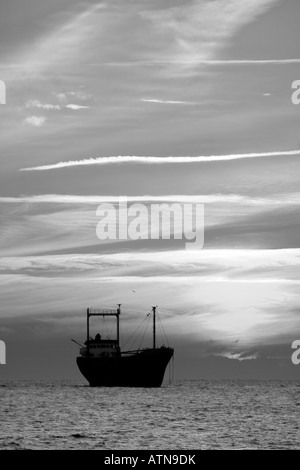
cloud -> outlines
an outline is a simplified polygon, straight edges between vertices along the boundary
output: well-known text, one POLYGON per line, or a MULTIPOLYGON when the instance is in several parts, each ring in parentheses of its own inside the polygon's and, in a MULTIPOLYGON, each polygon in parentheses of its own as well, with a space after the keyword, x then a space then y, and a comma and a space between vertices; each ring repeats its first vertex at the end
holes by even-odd
POLYGON ((97 30, 95 26, 99 21, 98 12, 106 8, 105 4, 98 4, 90 6, 85 10, 75 14, 61 26, 38 40, 36 44, 32 47, 30 51, 18 59, 15 72, 19 72, 19 78, 28 74, 31 76, 39 76, 54 65, 60 65, 65 66, 66 60, 71 61, 79 56, 83 47, 87 45, 93 34, 96 34, 97 30))
POLYGON ((76 90, 78 91, 74 91, 66 92, 66 95, 72 96, 79 100, 83 101, 87 100, 91 100, 92 99, 92 95, 89 93, 83 90, 76 90))
POLYGON ((76 91, 72 91, 53 93, 53 94, 58 100, 59 101, 63 103, 70 97, 76 98, 78 100, 83 101, 87 101, 92 99, 92 94, 85 91, 86 90, 81 89, 76 91))
POLYGON ((217 53, 229 44, 230 40, 238 31, 264 13, 275 4, 278 0, 228 0, 207 1, 197 0, 183 5, 161 10, 142 12, 141 16, 152 23, 160 37, 160 45, 162 40, 166 46, 164 50, 158 48, 157 53, 162 61, 172 61, 181 66, 181 72, 189 73, 197 63, 216 59, 217 53))
POLYGON ((171 281, 174 277, 189 278, 199 277, 205 282, 215 281, 220 282, 255 283, 264 282, 300 282, 295 276, 300 266, 300 248, 292 249, 263 249, 259 250, 247 249, 218 249, 191 251, 184 250, 151 252, 123 252, 108 254, 70 254, 57 255, 1 257, 0 262, 0 270, 16 271, 24 269, 44 271, 67 271, 71 274, 77 272, 82 275, 86 270, 91 276, 91 270, 95 270, 95 277, 101 272, 103 276, 112 276, 112 269, 116 270, 113 274, 125 274, 122 268, 127 267, 127 276, 145 277, 164 276, 171 281))
POLYGON ((23 124, 29 125, 35 127, 40 127, 44 125, 46 121, 46 118, 43 116, 28 116, 23 122, 23 124))
POLYGON ((247 355, 246 353, 242 352, 234 352, 224 351, 226 352, 216 353, 213 355, 218 356, 230 359, 235 359, 239 361, 250 360, 254 360, 258 358, 260 354, 256 353, 247 355))
POLYGON ((262 206, 275 205, 279 206, 286 205, 300 205, 300 193, 275 194, 268 197, 263 197, 247 196, 236 194, 219 194, 203 194, 187 195, 183 194, 173 195, 161 195, 155 196, 149 195, 125 196, 114 196, 82 195, 48 194, 14 197, 0 197, 0 203, 24 203, 29 204, 33 203, 41 204, 39 203, 70 204, 96 204, 107 203, 117 204, 126 200, 128 203, 143 202, 167 202, 215 204, 222 203, 230 204, 253 205, 262 206))
POLYGON ((179 101, 169 100, 151 99, 143 98, 139 101, 152 103, 167 104, 194 104, 196 103, 185 101, 179 101))
POLYGON ((28 108, 37 108, 47 110, 59 110, 62 108, 58 105, 50 104, 43 104, 41 103, 37 100, 30 100, 26 102, 25 107, 28 108))
POLYGON ((291 150, 289 151, 255 152, 253 153, 237 154, 197 156, 169 156, 165 157, 149 156, 112 156, 104 157, 88 158, 81 160, 76 160, 44 165, 34 167, 22 168, 18 171, 41 171, 65 168, 68 167, 92 165, 102 165, 128 163, 149 164, 155 164, 198 163, 206 163, 237 160, 243 159, 286 156, 295 156, 300 155, 300 150, 291 150))
POLYGON ((224 60, 220 60, 202 61, 201 63, 208 65, 263 65, 278 65, 295 64, 299 64, 300 62, 300 58, 295 58, 293 59, 246 59, 224 60))
POLYGON ((67 99, 67 94, 62 92, 58 93, 53 93, 60 102, 65 102, 67 99))
POLYGON ((61 105, 41 104, 39 101, 35 100, 28 101, 26 104, 26 107, 32 107, 41 108, 47 110, 57 110, 68 109, 76 111, 83 109, 88 109, 91 107, 86 105, 81 105, 72 103, 66 104, 70 98, 70 97, 74 97, 80 101, 84 101, 88 100, 89 102, 92 98, 92 95, 83 90, 79 90, 75 91, 59 92, 59 93, 54 92, 53 94, 61 105))
MULTIPOLYGON (((91 108, 88 106, 73 104, 68 104, 64 106, 57 105, 53 104, 42 104, 40 101, 36 100, 28 100, 25 105, 26 108, 33 108, 42 109, 47 111, 56 110, 60 110, 64 108, 69 109, 75 110, 86 109, 91 108)), ((59 100, 59 101, 63 101, 67 99, 67 94, 60 94, 56 95, 59 100)))
POLYGON ((91 108, 89 106, 85 106, 74 104, 69 104, 64 107, 70 109, 74 110, 87 109, 91 108))
POLYGON ((300 64, 300 58, 292 58, 290 59, 232 59, 200 60, 180 60, 176 59, 172 60, 164 59, 166 60, 144 60, 120 62, 115 62, 95 63, 89 65, 98 66, 125 67, 151 66, 162 65, 196 65, 219 66, 227 66, 231 65, 235 66, 246 65, 279 65, 300 64))

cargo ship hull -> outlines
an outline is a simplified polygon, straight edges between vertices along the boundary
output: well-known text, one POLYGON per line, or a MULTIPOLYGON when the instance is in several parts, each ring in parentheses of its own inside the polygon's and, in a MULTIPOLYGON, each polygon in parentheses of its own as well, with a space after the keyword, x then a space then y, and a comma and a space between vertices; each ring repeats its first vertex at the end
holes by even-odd
POLYGON ((119 387, 160 387, 163 381, 165 371, 168 364, 173 355, 174 349, 167 347, 162 347, 154 349, 144 349, 140 351, 131 353, 122 353, 117 357, 77 357, 77 364, 82 374, 87 380, 91 386, 98 387, 110 387, 114 386, 119 387))

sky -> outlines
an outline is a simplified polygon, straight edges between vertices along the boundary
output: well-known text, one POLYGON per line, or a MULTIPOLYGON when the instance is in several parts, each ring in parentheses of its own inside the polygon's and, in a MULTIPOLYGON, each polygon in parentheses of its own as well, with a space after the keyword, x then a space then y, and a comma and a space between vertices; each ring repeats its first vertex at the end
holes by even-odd
MULTIPOLYGON (((0 79, 6 83, 6 105, 0 105, 0 278, 0 340, 6 341, 7 365, 0 365, 0 379, 37 379, 62 378, 82 380, 75 362, 78 349, 69 339, 84 340, 86 307, 94 306, 111 308, 122 302, 122 344, 145 318, 152 305, 156 305, 170 344, 175 348, 175 374, 177 378, 299 378, 300 367, 291 364, 292 342, 300 337, 300 146, 299 127, 300 107, 292 103, 292 83, 300 78, 299 29, 299 0, 112 0, 108 2, 63 0, 7 0, 0 4, 0 79), (142 202, 148 209, 153 202, 204 204, 205 215, 204 248, 187 250, 182 240, 99 240, 96 234, 98 205, 105 202, 117 205, 119 196, 127 196, 130 204, 142 202)), ((146 333, 146 346, 152 338, 146 333)))

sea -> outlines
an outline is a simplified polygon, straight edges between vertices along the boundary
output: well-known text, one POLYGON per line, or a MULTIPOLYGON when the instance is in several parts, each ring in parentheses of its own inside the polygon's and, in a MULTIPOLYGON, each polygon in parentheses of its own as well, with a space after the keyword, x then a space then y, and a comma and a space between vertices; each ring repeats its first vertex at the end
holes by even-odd
POLYGON ((186 380, 164 385, 160 388, 151 389, 137 388, 92 388, 81 383, 67 381, 39 382, 0 382, 0 449, 72 449, 127 450, 246 449, 300 449, 300 381, 236 381, 186 380))

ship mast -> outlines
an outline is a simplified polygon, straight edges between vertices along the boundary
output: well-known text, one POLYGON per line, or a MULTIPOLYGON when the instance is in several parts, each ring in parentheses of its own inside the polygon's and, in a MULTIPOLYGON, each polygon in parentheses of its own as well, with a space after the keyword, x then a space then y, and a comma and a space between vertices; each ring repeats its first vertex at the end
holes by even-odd
POLYGON ((153 306, 152 308, 153 316, 153 349, 156 349, 156 310, 157 306, 153 306))
POLYGON ((120 339, 120 322, 119 318, 121 313, 121 304, 116 304, 118 305, 117 314, 117 339, 118 345, 119 347, 120 339))
POLYGON ((90 330, 89 325, 90 317, 93 316, 102 316, 103 318, 106 316, 115 316, 117 320, 117 344, 119 347, 120 337, 120 328, 119 317, 121 313, 121 304, 117 304, 119 308, 115 309, 102 309, 88 308, 87 311, 87 338, 86 342, 87 350, 87 356, 89 356, 90 344, 90 330))

